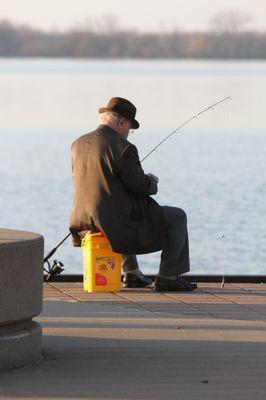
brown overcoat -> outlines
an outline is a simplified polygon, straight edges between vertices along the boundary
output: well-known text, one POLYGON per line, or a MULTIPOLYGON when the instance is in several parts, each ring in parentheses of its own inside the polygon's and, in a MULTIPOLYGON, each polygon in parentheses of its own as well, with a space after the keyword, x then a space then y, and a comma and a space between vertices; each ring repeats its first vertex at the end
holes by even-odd
POLYGON ((100 125, 96 130, 77 139, 72 145, 72 165, 74 192, 74 199, 73 208, 70 219, 70 228, 75 246, 80 246, 80 240, 87 230, 102 231, 110 242, 112 248, 115 252, 129 254, 137 254, 148 253, 160 250, 164 247, 165 239, 165 224, 162 209, 159 205, 150 195, 157 193, 157 184, 154 179, 144 173, 140 163, 136 147, 128 141, 119 136, 113 129, 105 125, 100 125))

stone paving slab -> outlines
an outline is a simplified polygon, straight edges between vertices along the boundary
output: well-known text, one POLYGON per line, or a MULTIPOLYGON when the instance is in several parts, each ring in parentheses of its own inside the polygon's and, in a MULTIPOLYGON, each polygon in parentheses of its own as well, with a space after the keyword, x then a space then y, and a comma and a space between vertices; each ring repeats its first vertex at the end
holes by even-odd
POLYGON ((265 319, 266 315, 266 285, 254 284, 226 284, 223 290, 218 283, 201 283, 197 291, 185 293, 158 293, 154 292, 149 289, 124 289, 118 293, 85 293, 82 288, 82 283, 54 283, 45 285, 45 298, 50 299, 66 299, 83 302, 96 302, 98 305, 102 303, 105 307, 109 302, 112 308, 114 304, 129 308, 133 305, 138 308, 145 308, 153 313, 162 310, 175 312, 187 311, 204 314, 214 317, 235 317, 237 312, 239 318, 244 318, 248 315, 257 319, 265 319))
POLYGON ((7 371, 0 374, 0 399, 38 399, 42 400, 59 399, 110 399, 133 400, 137 399, 234 400, 266 399, 266 285, 226 284, 223 290, 219 284, 209 284, 199 283, 199 290, 189 293, 156 293, 149 289, 123 289, 120 293, 92 294, 83 292, 81 283, 54 283, 44 285, 44 310, 36 320, 43 326, 43 360, 40 364, 18 370, 7 371))

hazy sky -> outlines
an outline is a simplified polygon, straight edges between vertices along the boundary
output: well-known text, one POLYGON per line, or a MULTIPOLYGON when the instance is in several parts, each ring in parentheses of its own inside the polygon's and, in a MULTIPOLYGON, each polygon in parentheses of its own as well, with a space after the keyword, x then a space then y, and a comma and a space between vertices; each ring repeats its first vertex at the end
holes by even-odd
POLYGON ((8 0, 0 0, 0 19, 7 18, 15 22, 24 23, 28 23, 36 27, 47 29, 56 27, 60 29, 64 29, 92 19, 100 20, 105 15, 114 15, 118 17, 119 25, 124 28, 135 28, 141 31, 163 29, 168 30, 173 28, 177 28, 187 30, 202 30, 206 29, 212 16, 218 12, 226 10, 239 10, 246 12, 254 17, 252 27, 266 31, 266 0, 160 0, 132 0, 130 1, 122 0, 8 0))

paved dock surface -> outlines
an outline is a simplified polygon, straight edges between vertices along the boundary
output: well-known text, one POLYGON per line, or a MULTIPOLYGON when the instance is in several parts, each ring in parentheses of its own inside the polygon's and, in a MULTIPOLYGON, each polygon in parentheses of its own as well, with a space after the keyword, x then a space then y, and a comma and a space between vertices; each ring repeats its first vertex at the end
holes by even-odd
POLYGON ((149 289, 123 289, 120 293, 90 294, 83 292, 81 283, 53 283, 44 285, 44 308, 42 314, 35 319, 43 326, 43 361, 37 365, 0 373, 0 399, 38 399, 42 400, 59 399, 103 399, 114 400, 157 399, 166 400, 171 399, 254 400, 266 400, 266 285, 252 284, 226 284, 222 290, 219 284, 200 283, 197 291, 186 293, 156 293, 149 289))

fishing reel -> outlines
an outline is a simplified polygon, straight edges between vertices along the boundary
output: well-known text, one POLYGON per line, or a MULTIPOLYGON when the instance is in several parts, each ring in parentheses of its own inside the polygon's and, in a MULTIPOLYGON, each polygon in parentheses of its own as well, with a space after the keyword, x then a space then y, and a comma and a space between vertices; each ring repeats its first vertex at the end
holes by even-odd
POLYGON ((43 261, 43 263, 45 266, 46 262, 48 266, 47 270, 45 267, 43 267, 43 269, 47 274, 46 281, 52 280, 55 276, 60 274, 65 270, 64 265, 61 261, 55 260, 54 261, 52 266, 49 261, 49 260, 56 251, 65 241, 71 234, 70 232, 63 240, 46 255, 43 261))
POLYGON ((48 260, 46 260, 45 263, 47 263, 48 267, 47 269, 45 268, 43 268, 44 270, 47 274, 46 281, 50 281, 51 280, 57 275, 61 274, 64 270, 64 265, 61 261, 57 260, 54 260, 52 266, 48 260))

